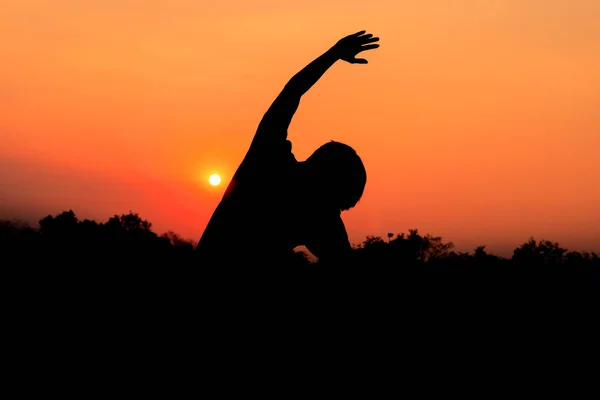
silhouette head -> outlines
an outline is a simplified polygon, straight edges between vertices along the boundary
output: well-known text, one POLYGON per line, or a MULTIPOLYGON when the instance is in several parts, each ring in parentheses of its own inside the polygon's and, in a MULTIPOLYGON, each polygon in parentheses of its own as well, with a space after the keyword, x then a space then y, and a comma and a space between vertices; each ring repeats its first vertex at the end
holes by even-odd
POLYGON ((366 170, 361 159, 353 148, 343 143, 332 141, 318 148, 305 162, 311 176, 311 181, 317 185, 319 200, 337 208, 342 211, 347 210, 355 206, 362 196, 366 182, 366 170))

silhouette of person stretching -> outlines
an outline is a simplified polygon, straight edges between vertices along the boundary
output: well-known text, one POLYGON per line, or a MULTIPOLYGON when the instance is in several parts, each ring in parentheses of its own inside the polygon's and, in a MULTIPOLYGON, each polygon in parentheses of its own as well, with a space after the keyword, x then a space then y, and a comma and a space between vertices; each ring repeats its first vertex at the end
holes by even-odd
POLYGON ((350 146, 332 141, 321 146, 305 162, 297 162, 291 150, 291 143, 287 138, 287 129, 302 97, 336 61, 342 60, 352 64, 367 64, 367 59, 355 58, 361 52, 378 47, 379 38, 361 31, 345 37, 291 78, 262 118, 248 152, 239 166, 195 249, 201 265, 225 267, 232 269, 251 268, 255 266, 284 266, 294 248, 303 245, 323 263, 341 262, 350 252, 351 248, 341 215, 342 211, 354 207, 362 196, 366 182, 366 171, 360 158, 350 146))

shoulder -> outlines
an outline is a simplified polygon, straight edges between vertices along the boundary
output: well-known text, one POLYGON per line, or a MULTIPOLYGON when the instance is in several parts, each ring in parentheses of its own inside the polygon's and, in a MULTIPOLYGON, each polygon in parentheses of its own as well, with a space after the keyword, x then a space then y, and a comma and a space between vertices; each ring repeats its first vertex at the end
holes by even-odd
POLYGON ((274 139, 269 137, 257 137, 252 142, 244 160, 244 161, 257 162, 259 163, 264 162, 270 163, 282 160, 287 160, 290 155, 292 155, 292 145, 291 141, 287 140, 274 139))

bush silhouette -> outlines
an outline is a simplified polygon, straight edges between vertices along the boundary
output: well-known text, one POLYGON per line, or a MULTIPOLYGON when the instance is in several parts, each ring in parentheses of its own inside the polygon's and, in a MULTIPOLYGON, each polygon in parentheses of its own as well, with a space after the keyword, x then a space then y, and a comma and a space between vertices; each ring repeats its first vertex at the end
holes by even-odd
MULTIPOLYGON (((453 243, 444 241, 440 236, 422 235, 415 229, 399 234, 387 233, 387 241, 378 236, 369 236, 353 250, 353 256, 346 266, 321 266, 318 261, 312 262, 304 252, 296 252, 272 279, 282 279, 283 275, 305 282, 314 283, 325 278, 353 280, 353 287, 375 291, 374 286, 388 292, 402 290, 414 293, 425 288, 430 292, 467 290, 471 292, 550 289, 578 291, 597 290, 600 284, 600 257, 595 253, 570 251, 551 241, 530 239, 515 249, 510 259, 487 253, 485 246, 479 246, 471 252, 455 252, 453 243)), ((152 224, 133 212, 112 216, 105 223, 86 219, 81 222, 72 209, 53 216, 49 215, 39 221, 39 229, 16 221, 0 221, 0 247, 4 267, 26 267, 44 268, 58 273, 66 267, 75 267, 79 273, 104 271, 105 276, 127 280, 147 276, 151 271, 158 276, 178 276, 191 282, 199 282, 204 278, 202 265, 198 265, 194 256, 195 243, 171 231, 159 235, 152 230, 152 224)), ((260 273, 260 266, 248 264, 246 279, 265 280, 265 273, 260 273)))

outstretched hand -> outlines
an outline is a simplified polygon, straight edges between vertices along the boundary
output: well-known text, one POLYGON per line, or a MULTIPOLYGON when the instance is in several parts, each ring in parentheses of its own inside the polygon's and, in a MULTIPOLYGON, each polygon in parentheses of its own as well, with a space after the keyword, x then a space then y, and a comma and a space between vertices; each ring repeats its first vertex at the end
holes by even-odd
POLYGON ((347 36, 339 40, 331 49, 338 58, 352 64, 368 64, 367 60, 363 58, 356 58, 357 55, 363 51, 378 48, 380 44, 373 44, 374 42, 378 42, 379 38, 375 37, 371 34, 364 34, 367 32, 363 30, 347 36))

